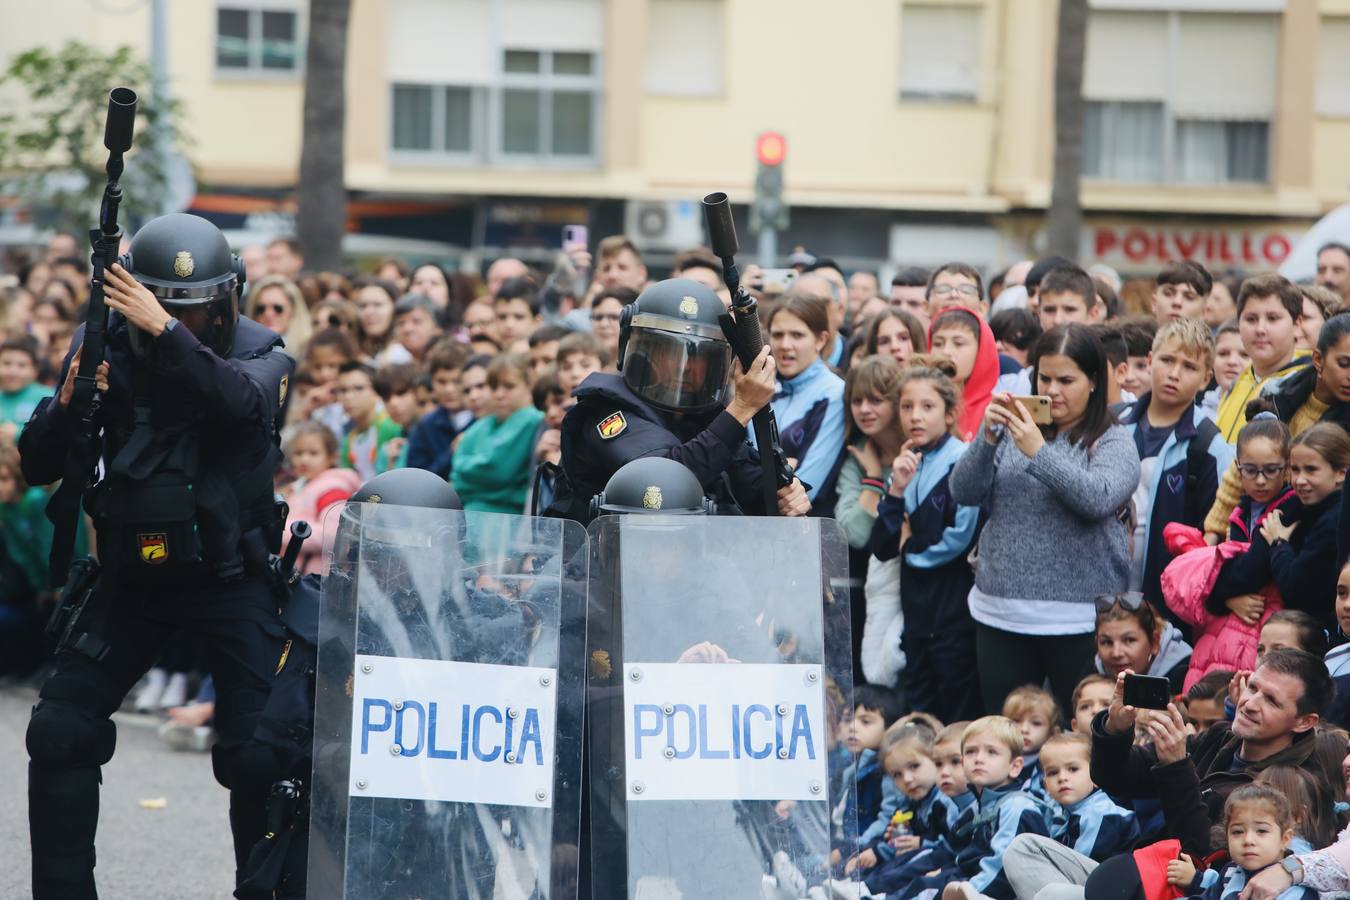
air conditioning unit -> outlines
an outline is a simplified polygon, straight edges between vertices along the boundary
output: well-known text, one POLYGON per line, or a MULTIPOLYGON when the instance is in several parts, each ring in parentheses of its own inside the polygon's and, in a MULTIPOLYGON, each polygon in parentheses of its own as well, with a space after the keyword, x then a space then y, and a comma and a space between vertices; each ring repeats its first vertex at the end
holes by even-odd
POLYGON ((701 245, 704 241, 703 221, 700 204, 693 201, 629 201, 626 208, 625 232, 640 250, 678 251, 701 245))

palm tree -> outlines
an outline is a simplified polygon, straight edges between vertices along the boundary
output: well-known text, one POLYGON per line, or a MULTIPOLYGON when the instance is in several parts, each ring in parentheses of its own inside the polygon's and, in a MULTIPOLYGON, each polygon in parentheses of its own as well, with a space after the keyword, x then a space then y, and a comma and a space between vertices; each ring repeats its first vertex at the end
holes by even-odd
POLYGON ((1047 249, 1049 253, 1073 259, 1079 255, 1081 222, 1080 185, 1085 104, 1082 87, 1086 40, 1087 0, 1059 0, 1055 61, 1055 143, 1051 198, 1047 222, 1047 249))
POLYGON ((345 69, 350 0, 310 0, 305 82, 302 147, 296 216, 297 234, 307 268, 318 270, 337 270, 341 261, 341 243, 346 221, 346 194, 344 168, 345 97, 345 69))

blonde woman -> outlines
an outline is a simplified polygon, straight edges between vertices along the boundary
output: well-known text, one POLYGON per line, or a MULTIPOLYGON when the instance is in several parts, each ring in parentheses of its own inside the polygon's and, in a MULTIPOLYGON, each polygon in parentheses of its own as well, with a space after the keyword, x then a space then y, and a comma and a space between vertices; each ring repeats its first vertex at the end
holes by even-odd
POLYGON ((272 275, 263 278, 250 289, 246 303, 245 315, 283 336, 286 352, 294 358, 303 359, 306 345, 313 331, 311 316, 298 286, 285 276, 272 275))

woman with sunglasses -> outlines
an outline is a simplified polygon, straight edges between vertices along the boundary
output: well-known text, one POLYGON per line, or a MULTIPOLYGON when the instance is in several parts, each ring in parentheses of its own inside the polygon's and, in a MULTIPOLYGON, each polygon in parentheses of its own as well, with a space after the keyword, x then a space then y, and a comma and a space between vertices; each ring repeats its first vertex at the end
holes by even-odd
POLYGON ((270 275, 250 287, 246 304, 245 315, 282 336, 286 352, 296 359, 303 359, 307 343, 314 330, 308 308, 300 290, 294 282, 282 275, 270 275))
POLYGON ((1101 595, 1095 599, 1096 616, 1095 637, 1097 651, 1093 661, 1095 672, 1114 678, 1127 668, 1136 673, 1168 678, 1174 694, 1181 691, 1193 650, 1178 629, 1143 599, 1141 592, 1101 595))

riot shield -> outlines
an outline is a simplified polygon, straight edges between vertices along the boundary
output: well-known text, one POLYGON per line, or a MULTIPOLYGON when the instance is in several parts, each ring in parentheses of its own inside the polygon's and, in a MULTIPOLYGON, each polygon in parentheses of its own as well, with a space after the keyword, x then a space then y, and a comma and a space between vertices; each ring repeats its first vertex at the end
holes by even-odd
POLYGON ((308 887, 312 897, 471 900, 573 900, 576 896, 579 826, 587 539, 579 525, 568 521, 351 502, 338 512, 332 561, 324 580, 320 621, 308 887))
POLYGON ((856 847, 853 758, 836 737, 852 706, 847 542, 833 519, 635 515, 598 518, 588 529, 591 556, 588 627, 588 691, 591 869, 595 898, 797 898, 829 876, 832 850, 846 860, 856 847))

